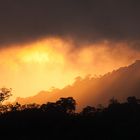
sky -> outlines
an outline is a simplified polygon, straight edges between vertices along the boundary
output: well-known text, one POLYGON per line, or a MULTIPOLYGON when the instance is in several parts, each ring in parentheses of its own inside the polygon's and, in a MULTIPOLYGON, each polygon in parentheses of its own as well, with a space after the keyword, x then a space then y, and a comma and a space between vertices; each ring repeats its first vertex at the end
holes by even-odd
POLYGON ((136 59, 140 59, 139 38, 140 40, 140 1, 138 0, 86 0, 20 0, 1 0, 0 3, 0 61, 1 66, 0 73, 1 80, 0 84, 1 88, 3 86, 13 88, 13 98, 18 96, 23 97, 31 96, 42 90, 48 90, 54 87, 61 88, 73 82, 75 77, 80 76, 85 76, 89 74, 94 76, 98 76, 123 66, 133 63, 136 59))

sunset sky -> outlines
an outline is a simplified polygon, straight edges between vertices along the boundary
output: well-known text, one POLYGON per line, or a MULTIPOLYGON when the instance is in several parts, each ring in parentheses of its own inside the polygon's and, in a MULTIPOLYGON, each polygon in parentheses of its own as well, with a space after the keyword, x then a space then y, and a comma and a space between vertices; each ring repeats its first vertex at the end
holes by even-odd
POLYGON ((0 87, 13 88, 13 100, 17 97, 25 97, 32 96, 43 90, 50 90, 55 87, 62 88, 67 85, 72 84, 77 76, 85 77, 85 76, 90 74, 97 77, 113 70, 133 63, 136 59, 140 59, 140 14, 140 2, 137 0, 96 0, 21 0, 23 1, 15 0, 12 1, 8 0, 1 0, 0 3, 0 87))

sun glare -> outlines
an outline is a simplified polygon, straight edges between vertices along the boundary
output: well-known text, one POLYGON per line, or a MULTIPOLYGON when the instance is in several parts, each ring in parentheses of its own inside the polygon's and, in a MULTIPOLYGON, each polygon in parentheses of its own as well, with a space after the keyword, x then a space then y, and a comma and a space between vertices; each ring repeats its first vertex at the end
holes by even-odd
POLYGON ((23 46, 19 53, 18 54, 18 60, 19 58, 22 62, 27 63, 41 63, 39 64, 48 63, 52 64, 55 63, 62 63, 64 62, 63 53, 60 52, 59 48, 60 48, 62 44, 60 44, 61 40, 58 41, 56 38, 56 42, 54 38, 54 40, 50 39, 51 40, 44 40, 40 41, 30 44, 23 46), (55 46, 57 46, 57 50, 56 47, 54 49, 54 45, 55 46))
POLYGON ((23 56, 22 58, 24 62, 33 62, 42 63, 50 61, 49 60, 48 54, 46 52, 34 51, 29 53, 28 53, 23 56))

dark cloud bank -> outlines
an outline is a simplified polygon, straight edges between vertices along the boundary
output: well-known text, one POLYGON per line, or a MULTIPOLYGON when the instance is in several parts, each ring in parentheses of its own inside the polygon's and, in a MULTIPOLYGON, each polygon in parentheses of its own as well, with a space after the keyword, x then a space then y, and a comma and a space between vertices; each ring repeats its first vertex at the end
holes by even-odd
POLYGON ((73 37, 85 41, 98 41, 106 39, 116 41, 138 41, 140 38, 140 0, 19 0, 1 0, 0 3, 0 44, 7 43, 12 43, 28 41, 48 36, 73 37))

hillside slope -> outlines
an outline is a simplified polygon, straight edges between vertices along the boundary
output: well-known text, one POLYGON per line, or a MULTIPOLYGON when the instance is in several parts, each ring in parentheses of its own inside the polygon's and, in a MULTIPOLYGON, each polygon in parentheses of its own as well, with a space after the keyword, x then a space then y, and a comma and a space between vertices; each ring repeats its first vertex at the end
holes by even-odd
POLYGON ((140 98, 140 60, 136 60, 134 63, 126 67, 119 68, 118 70, 113 70, 115 71, 106 74, 98 78, 88 77, 83 78, 85 79, 77 78, 76 80, 73 84, 62 89, 55 89, 50 92, 46 91, 42 91, 40 92, 36 95, 32 97, 24 98, 17 98, 16 102, 17 101, 23 104, 26 103, 30 103, 35 102, 41 104, 41 103, 45 103, 49 101, 56 101, 58 98, 72 96, 77 102, 78 108, 80 108, 87 105, 98 105, 99 103, 106 104, 110 98, 114 97, 120 100, 121 101, 126 99, 126 97, 131 96, 135 96, 140 98))

